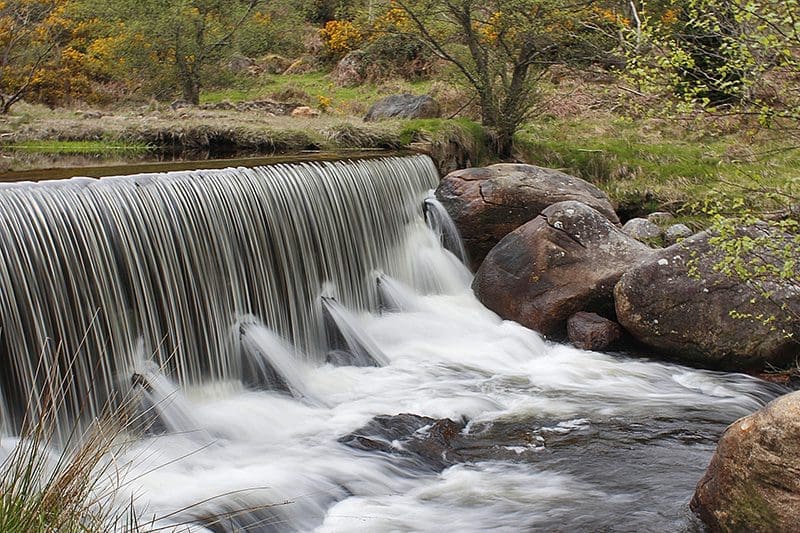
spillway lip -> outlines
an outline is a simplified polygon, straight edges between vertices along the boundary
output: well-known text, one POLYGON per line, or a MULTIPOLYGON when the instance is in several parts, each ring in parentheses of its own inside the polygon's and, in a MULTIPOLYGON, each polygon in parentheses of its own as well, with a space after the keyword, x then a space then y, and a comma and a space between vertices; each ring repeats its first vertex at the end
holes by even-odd
POLYGON ((420 151, 410 150, 359 149, 355 150, 321 151, 306 151, 289 154, 236 158, 135 163, 84 167, 68 167, 5 172, 0 174, 0 183, 34 182, 60 180, 81 177, 95 178, 126 175, 177 171, 212 170, 234 167, 251 167, 290 163, 319 162, 343 160, 356 160, 419 155, 420 151))

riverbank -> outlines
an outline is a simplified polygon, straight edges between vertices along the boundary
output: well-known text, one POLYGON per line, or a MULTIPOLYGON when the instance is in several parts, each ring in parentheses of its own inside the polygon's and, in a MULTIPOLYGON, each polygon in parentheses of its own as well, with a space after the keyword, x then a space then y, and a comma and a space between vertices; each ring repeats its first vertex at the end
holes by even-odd
MULTIPOLYGON (((107 166, 123 168, 133 165, 155 164, 154 170, 184 169, 187 161, 219 160, 279 155, 308 157, 307 153, 332 152, 347 157, 351 151, 414 150, 431 154, 442 174, 454 169, 488 164, 497 161, 490 135, 470 118, 406 120, 366 123, 360 117, 337 113, 314 113, 310 116, 276 116, 264 100, 231 104, 214 103, 199 107, 170 107, 112 110, 53 110, 25 104, 16 107, 13 114, 0 119, 0 173, 7 179, 30 179, 49 168, 74 168, 84 175, 92 175, 90 167, 107 166)), ((517 135, 516 160, 563 170, 597 185, 609 195, 624 219, 656 211, 670 211, 692 225, 709 203, 727 203, 729 197, 742 197, 753 211, 768 211, 782 208, 774 191, 787 191, 796 195, 800 168, 793 139, 740 117, 718 118, 701 115, 672 119, 631 117, 587 108, 561 118, 549 113, 527 123, 517 135)))

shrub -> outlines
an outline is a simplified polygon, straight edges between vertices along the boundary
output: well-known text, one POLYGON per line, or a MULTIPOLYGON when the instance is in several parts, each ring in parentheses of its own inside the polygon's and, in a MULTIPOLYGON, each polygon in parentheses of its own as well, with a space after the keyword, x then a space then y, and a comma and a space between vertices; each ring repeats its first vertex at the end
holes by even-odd
POLYGON ((342 57, 350 51, 358 48, 363 41, 363 35, 356 25, 347 20, 331 20, 326 23, 324 27, 320 32, 327 52, 334 58, 338 58, 342 57))

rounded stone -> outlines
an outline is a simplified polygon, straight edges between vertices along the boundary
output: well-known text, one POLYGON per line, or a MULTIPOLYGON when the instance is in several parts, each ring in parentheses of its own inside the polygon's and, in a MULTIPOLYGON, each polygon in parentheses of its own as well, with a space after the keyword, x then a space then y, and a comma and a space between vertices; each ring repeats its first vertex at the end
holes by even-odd
POLYGON ((798 511, 800 507, 800 391, 780 397, 753 414, 734 422, 724 433, 708 468, 698 485, 691 503, 692 510, 698 514, 711 531, 794 532, 798 531, 798 511))
POLYGON ((656 252, 625 234, 600 212, 578 201, 567 201, 548 206, 539 216, 508 234, 487 255, 475 276, 472 287, 479 301, 505 319, 512 320, 546 335, 559 338, 565 336, 567 318, 580 311, 595 312, 602 315, 613 315, 613 287, 627 269, 656 252))
POLYGON ((654 223, 644 218, 633 218, 626 222, 622 228, 622 231, 641 242, 651 245, 661 245, 662 231, 660 227, 654 223))
POLYGON ((674 224, 667 228, 664 233, 664 239, 667 245, 671 245, 676 243, 693 235, 692 230, 687 226, 683 224, 674 224))

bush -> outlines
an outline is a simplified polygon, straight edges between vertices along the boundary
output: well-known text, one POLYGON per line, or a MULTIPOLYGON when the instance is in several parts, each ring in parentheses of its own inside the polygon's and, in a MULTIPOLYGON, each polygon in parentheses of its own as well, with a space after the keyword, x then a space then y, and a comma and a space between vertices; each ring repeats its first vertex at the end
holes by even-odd
POLYGON ((434 58, 422 44, 417 40, 404 35, 390 34, 384 34, 376 37, 363 49, 364 55, 364 62, 367 66, 365 70, 366 79, 373 82, 393 78, 400 78, 410 81, 416 81, 428 78, 432 70, 434 58))
POLYGON ((362 33, 356 25, 350 21, 346 20, 332 20, 327 22, 320 32, 326 50, 332 58, 341 58, 349 52, 356 49, 360 46, 364 39, 362 33))

